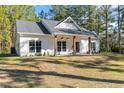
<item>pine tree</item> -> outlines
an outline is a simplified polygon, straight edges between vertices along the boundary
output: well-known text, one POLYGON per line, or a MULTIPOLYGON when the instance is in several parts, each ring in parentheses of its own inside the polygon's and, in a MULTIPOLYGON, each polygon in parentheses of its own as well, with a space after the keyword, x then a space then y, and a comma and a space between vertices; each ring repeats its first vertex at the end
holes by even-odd
POLYGON ((105 41, 106 51, 109 51, 110 47, 109 49, 109 41, 108 32, 110 25, 108 24, 112 23, 112 18, 113 20, 111 13, 112 15, 111 5, 105 5, 101 6, 101 14, 104 25, 105 33, 105 38, 106 36, 105 41))

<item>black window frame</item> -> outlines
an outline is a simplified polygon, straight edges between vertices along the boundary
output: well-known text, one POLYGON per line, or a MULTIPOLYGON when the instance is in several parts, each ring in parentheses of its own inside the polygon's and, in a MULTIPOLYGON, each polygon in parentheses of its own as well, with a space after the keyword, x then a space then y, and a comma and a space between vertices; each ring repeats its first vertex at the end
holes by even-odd
POLYGON ((29 52, 32 53, 40 53, 42 49, 42 41, 40 40, 29 40, 29 52))
POLYGON ((57 51, 60 52, 66 52, 67 48, 67 46, 66 41, 57 41, 57 51))
POLYGON ((36 40, 35 44, 36 42, 36 47, 35 45, 36 49, 36 53, 40 53, 42 48, 42 46, 41 48, 42 44, 41 40, 36 40))
POLYGON ((29 40, 29 52, 31 53, 35 52, 35 40, 29 40))
POLYGON ((96 42, 91 42, 91 48, 92 52, 96 52, 96 42))

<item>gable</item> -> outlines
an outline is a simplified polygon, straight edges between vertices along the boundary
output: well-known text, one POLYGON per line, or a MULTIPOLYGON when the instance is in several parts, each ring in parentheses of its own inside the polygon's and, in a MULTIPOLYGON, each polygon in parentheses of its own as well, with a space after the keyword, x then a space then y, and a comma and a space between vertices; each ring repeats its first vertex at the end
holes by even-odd
POLYGON ((80 31, 81 29, 80 28, 76 23, 71 17, 69 17, 63 21, 56 26, 55 28, 62 29, 64 29, 69 30, 67 29, 72 30, 76 30, 80 31))

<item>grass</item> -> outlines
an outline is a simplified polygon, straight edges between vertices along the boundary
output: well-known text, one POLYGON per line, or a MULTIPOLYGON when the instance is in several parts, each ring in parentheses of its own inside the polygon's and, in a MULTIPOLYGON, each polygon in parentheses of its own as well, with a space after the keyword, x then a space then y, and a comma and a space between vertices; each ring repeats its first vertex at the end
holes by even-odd
POLYGON ((67 87, 71 88, 80 87, 100 88, 107 87, 111 88, 113 87, 120 88, 124 87, 124 55, 119 54, 107 53, 102 53, 101 55, 93 56, 67 56, 47 57, 39 57, 41 56, 33 57, 15 57, 17 56, 11 57, 0 57, 0 87, 67 87))
POLYGON ((100 54, 102 54, 102 55, 115 57, 118 58, 124 58, 124 54, 121 54, 109 52, 104 52, 100 54))

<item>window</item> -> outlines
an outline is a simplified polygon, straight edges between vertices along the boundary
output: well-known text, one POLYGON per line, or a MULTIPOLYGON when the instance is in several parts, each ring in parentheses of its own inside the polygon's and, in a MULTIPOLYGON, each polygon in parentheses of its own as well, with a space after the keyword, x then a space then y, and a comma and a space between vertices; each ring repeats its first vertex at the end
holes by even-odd
POLYGON ((29 43, 29 52, 36 52, 34 51, 38 52, 41 52, 41 41, 37 40, 38 41, 32 40, 30 40, 29 43))
POLYGON ((61 49, 61 41, 58 41, 57 44, 57 49, 60 53, 61 49))
POLYGON ((29 52, 35 52, 35 42, 36 41, 33 40, 29 41, 29 52))
POLYGON ((96 52, 96 43, 95 42, 91 42, 91 50, 93 53, 96 52))
POLYGON ((62 41, 62 50, 65 51, 66 51, 66 42, 64 41, 62 41))
POLYGON ((66 51, 66 41, 58 41, 57 44, 57 48, 58 52, 62 51, 66 51))
POLYGON ((41 52, 41 41, 36 41, 36 52, 41 52))

